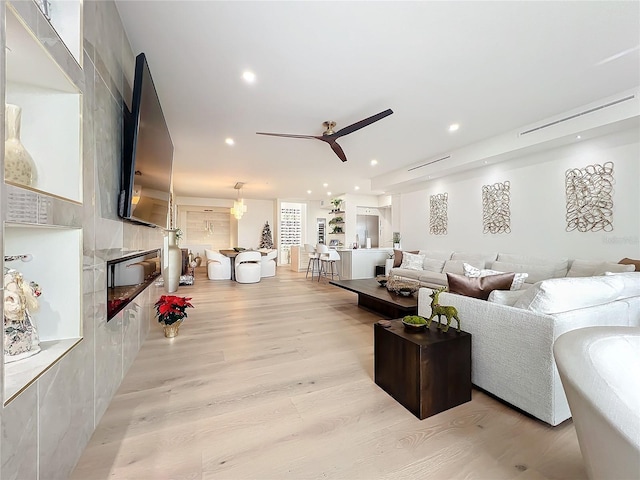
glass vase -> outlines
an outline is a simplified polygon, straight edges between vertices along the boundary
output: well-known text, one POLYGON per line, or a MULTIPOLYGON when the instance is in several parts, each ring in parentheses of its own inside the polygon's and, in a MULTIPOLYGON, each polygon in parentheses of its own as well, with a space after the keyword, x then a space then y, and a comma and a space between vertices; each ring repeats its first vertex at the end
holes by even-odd
POLYGON ((32 187, 35 186, 37 179, 37 170, 32 158, 21 142, 20 137, 21 115, 22 111, 21 107, 11 104, 6 104, 5 109, 5 155, 4 159, 5 169, 5 181, 32 187))

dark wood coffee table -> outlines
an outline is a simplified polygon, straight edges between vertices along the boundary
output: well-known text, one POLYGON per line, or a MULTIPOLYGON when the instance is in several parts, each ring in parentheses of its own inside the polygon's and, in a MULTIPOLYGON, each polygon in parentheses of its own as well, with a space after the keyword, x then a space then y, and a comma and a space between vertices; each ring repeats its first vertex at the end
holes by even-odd
POLYGON ((377 322, 374 326, 374 382, 421 420, 471 400, 471 335, 466 332, 458 332, 452 327, 445 333, 437 329, 437 322, 432 322, 430 329, 420 332, 413 332, 406 330, 400 319, 390 321, 391 326, 385 328, 377 322))
POLYGON ((373 311, 387 318, 395 318, 417 314, 417 293, 407 297, 388 291, 386 287, 381 286, 375 279, 358 279, 354 280, 342 280, 330 281, 329 283, 336 286, 358 294, 358 305, 365 308, 373 311))

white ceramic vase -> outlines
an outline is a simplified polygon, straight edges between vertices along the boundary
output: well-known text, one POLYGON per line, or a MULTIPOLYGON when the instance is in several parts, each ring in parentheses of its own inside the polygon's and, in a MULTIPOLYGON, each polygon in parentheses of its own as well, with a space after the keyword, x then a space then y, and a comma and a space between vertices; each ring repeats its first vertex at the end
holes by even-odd
POLYGON ((19 106, 11 104, 6 104, 5 109, 5 181, 19 184, 27 186, 35 186, 37 179, 37 172, 35 164, 31 156, 20 141, 20 134, 21 116, 22 110, 19 106))
POLYGON ((182 253, 177 244, 177 239, 176 235, 177 229, 168 229, 165 236, 163 253, 162 272, 164 282, 164 286, 167 293, 173 293, 178 289, 181 272, 182 262, 182 253))

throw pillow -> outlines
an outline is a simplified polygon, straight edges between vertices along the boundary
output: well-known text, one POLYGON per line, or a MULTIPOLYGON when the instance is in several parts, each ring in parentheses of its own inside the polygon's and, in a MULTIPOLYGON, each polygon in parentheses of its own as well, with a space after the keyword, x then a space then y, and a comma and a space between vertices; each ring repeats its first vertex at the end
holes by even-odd
POLYGON ((635 271, 636 271, 640 272, 640 260, 636 260, 628 258, 624 258, 618 262, 619 264, 630 265, 634 265, 635 267, 635 271))
POLYGON ((394 259, 393 268, 399 268, 402 263, 403 256, 403 252, 400 250, 394 249, 394 259))
POLYGON ((403 259, 400 268, 414 270, 423 270, 424 257, 423 255, 415 254, 407 252, 403 252, 403 259))
POLYGON ((493 290, 509 290, 514 278, 515 273, 503 273, 496 275, 490 275, 483 277, 468 277, 450 273, 446 273, 447 277, 449 292, 486 300, 493 290))
POLYGON ((488 298, 488 302, 494 303, 502 305, 513 306, 516 302, 523 294, 526 291, 524 290, 511 291, 513 290, 493 290, 490 294, 488 298))
MULTIPOLYGON (((511 273, 494 270, 488 269, 479 269, 467 263, 463 263, 464 274, 468 277, 484 277, 490 275, 495 275, 503 273, 511 273)), ((515 272, 514 278, 511 286, 509 290, 520 290, 528 276, 528 273, 519 272, 515 272)))

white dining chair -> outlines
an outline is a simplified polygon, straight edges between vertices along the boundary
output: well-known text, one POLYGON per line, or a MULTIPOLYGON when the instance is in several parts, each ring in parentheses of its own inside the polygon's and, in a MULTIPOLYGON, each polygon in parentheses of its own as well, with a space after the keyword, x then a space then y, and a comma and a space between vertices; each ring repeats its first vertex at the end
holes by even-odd
POLYGON ((231 263, 230 258, 215 251, 207 249, 205 249, 205 253, 207 265, 207 273, 209 280, 227 280, 231 279, 231 263))
POLYGON ((235 261, 235 278, 238 283, 256 283, 261 281, 261 253, 257 251, 243 251, 236 256, 235 261))

